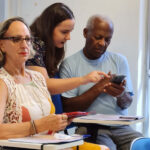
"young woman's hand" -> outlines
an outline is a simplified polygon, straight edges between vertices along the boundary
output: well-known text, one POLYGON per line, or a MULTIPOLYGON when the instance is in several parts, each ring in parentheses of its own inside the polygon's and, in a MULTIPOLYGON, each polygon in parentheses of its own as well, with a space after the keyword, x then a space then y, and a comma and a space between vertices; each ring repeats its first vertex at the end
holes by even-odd
POLYGON ((97 83, 98 82, 105 77, 108 78, 109 78, 109 75, 103 72, 99 71, 95 71, 91 72, 88 74, 82 77, 83 83, 84 84, 86 84, 90 82, 97 83))

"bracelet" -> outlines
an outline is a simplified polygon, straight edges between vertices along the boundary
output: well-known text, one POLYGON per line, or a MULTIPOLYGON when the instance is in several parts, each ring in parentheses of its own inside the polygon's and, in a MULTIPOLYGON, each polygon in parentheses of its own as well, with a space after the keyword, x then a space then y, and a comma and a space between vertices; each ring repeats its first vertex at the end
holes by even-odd
POLYGON ((33 134, 36 134, 37 132, 34 120, 29 121, 31 122, 32 130, 33 130, 33 134))

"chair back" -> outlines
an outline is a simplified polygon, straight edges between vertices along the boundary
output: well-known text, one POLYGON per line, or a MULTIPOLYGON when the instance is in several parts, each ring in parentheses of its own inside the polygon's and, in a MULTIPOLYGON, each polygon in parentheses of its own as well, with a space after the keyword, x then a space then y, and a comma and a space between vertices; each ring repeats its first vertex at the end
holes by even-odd
MULTIPOLYGON (((57 111, 54 113, 58 114, 62 114, 63 112, 63 107, 61 98, 61 94, 55 94, 57 95, 53 95, 51 96, 52 100, 53 103, 55 107, 55 111, 57 111)), ((54 78, 59 79, 60 79, 59 73, 57 72, 54 77, 54 78)))
POLYGON ((146 138, 142 137, 141 138, 137 138, 132 141, 131 145, 130 150, 150 150, 150 138, 146 138))
POLYGON ((61 95, 59 94, 55 95, 53 95, 51 96, 53 103, 55 106, 55 107, 56 112, 54 113, 58 114, 62 114, 63 112, 63 107, 61 97, 61 95))

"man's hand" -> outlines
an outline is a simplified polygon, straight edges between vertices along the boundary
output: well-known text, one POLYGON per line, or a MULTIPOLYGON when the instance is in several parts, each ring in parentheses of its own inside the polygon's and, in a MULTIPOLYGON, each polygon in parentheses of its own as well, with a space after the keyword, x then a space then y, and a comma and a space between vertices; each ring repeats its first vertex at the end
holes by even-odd
POLYGON ((125 88, 126 87, 122 84, 119 85, 114 83, 110 82, 108 86, 105 87, 104 92, 112 96, 116 97, 120 95, 124 92, 125 88))
POLYGON ((104 92, 108 94, 117 98, 117 104, 120 108, 124 109, 128 108, 131 104, 132 102, 132 98, 128 92, 125 92, 125 88, 126 82, 125 80, 119 85, 114 83, 110 83, 108 87, 107 85, 104 90, 104 92))
POLYGON ((111 86, 111 81, 110 83, 111 78, 108 76, 109 77, 105 77, 102 79, 96 84, 94 85, 96 86, 92 87, 99 91, 99 93, 101 93, 105 92, 105 89, 110 86, 111 86))

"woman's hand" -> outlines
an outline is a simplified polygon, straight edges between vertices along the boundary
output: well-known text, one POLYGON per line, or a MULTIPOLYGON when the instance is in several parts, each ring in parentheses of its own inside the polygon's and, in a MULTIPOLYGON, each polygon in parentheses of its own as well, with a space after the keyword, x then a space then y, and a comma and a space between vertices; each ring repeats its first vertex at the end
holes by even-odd
POLYGON ((86 84, 90 82, 97 83, 98 82, 105 77, 109 78, 109 75, 103 72, 99 71, 94 71, 92 72, 91 72, 88 74, 82 77, 83 83, 84 84, 86 84))
POLYGON ((44 131, 48 131, 48 130, 52 132, 63 130, 64 130, 69 123, 68 124, 68 119, 67 115, 63 114, 58 115, 54 114, 51 114, 38 120, 34 120, 37 133, 44 132, 44 131))
POLYGON ((49 123, 49 130, 53 131, 57 131, 64 130, 68 124, 68 119, 67 115, 63 114, 59 115, 49 115, 48 121, 49 123))

